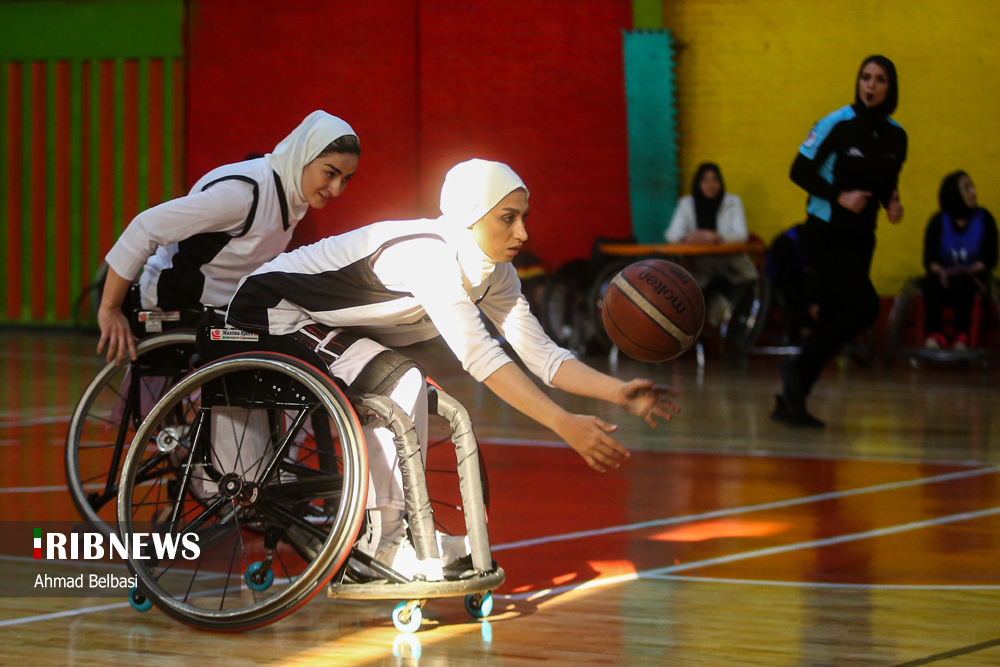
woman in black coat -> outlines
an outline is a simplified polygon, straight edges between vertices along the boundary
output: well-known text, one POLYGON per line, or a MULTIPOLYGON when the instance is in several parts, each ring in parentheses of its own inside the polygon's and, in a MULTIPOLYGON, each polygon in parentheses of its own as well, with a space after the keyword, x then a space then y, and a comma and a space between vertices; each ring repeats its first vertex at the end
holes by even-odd
POLYGON ((898 102, 898 84, 894 63, 882 56, 871 56, 863 61, 855 84, 855 102, 828 114, 813 127, 800 149, 791 169, 791 179, 808 193, 807 220, 803 228, 803 241, 818 280, 818 320, 803 344, 801 354, 783 369, 783 392, 777 396, 772 419, 795 426, 822 428, 824 423, 807 412, 805 400, 826 364, 835 357, 844 345, 873 325, 879 315, 880 301, 869 276, 875 244, 875 226, 880 206, 884 208, 891 223, 900 222, 903 212, 897 187, 899 173, 907 154, 907 134, 891 117, 898 102))

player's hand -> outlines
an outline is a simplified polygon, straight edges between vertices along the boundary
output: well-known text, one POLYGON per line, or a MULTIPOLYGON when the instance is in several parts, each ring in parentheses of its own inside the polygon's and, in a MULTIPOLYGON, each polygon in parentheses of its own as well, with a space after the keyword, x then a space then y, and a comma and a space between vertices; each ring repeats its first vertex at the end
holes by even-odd
POLYGON ((902 220, 904 211, 899 199, 899 191, 894 189, 892 197, 886 209, 888 219, 891 223, 896 224, 902 220))
POLYGON ((603 421, 595 416, 568 414, 565 420, 558 430, 558 434, 583 458, 590 467, 599 472, 606 472, 607 468, 618 468, 622 462, 629 457, 628 451, 618 443, 609 434, 617 430, 617 426, 603 421))
POLYGON ((644 379, 635 379, 621 385, 617 391, 617 403, 633 414, 645 420, 652 428, 656 428, 657 424, 654 417, 658 416, 669 421, 673 415, 680 412, 680 407, 667 398, 679 396, 679 392, 668 386, 655 384, 652 380, 644 379))
POLYGON ((872 196, 872 192, 859 190, 841 192, 837 200, 840 206, 857 214, 861 212, 867 206, 868 198, 872 196))
POLYGON ((108 344, 106 360, 109 364, 114 358, 116 363, 121 363, 127 354, 134 362, 137 358, 135 343, 127 320, 119 307, 111 308, 102 306, 98 312, 98 322, 101 332, 101 336, 96 350, 98 354, 102 354, 104 346, 108 344))

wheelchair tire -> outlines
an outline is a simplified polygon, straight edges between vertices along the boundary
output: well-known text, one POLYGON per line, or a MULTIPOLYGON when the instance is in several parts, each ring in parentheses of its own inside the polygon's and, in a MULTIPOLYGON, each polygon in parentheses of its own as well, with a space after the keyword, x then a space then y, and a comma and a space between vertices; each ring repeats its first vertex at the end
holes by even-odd
POLYGON ((141 559, 130 549, 129 566, 154 604, 171 617, 201 630, 244 631, 279 620, 310 600, 334 576, 348 556, 362 524, 368 486, 367 454, 359 421, 347 397, 325 373, 288 355, 256 351, 225 357, 188 374, 167 392, 139 427, 123 467, 118 504, 119 527, 122 535, 149 531, 179 539, 192 532, 205 536, 214 530, 224 535, 187 560, 182 549, 159 558, 141 559), (181 488, 172 494, 160 483, 169 477, 149 468, 147 453, 157 448, 159 430, 169 423, 176 407, 197 396, 198 414, 186 436, 181 488), (266 561, 275 574, 272 585, 261 591, 245 585, 245 571, 263 552, 273 557, 266 561), (316 418, 328 423, 335 442, 335 471, 321 462, 326 454, 317 436, 316 418), (301 556, 287 534, 292 528, 321 542, 310 559, 301 556), (199 502, 189 502, 193 491, 199 502))
POLYGON ((609 285, 617 274, 632 263, 629 259, 611 262, 599 270, 595 279, 588 292, 587 305, 589 318, 594 332, 591 342, 592 351, 605 354, 612 350, 614 343, 606 331, 603 320, 603 300, 609 285))
MULTIPOLYGON (((91 382, 74 408, 66 438, 65 453, 65 470, 68 488, 75 506, 90 527, 106 535, 114 531, 116 522, 115 505, 120 467, 135 431, 134 422, 129 424, 125 399, 122 395, 129 373, 155 357, 157 363, 190 359, 195 353, 195 332, 191 330, 177 330, 147 337, 137 344, 137 362, 121 365, 108 363, 91 382), (123 445, 117 464, 112 471, 114 441, 118 437, 122 437, 123 445), (120 409, 123 417, 115 422, 114 415, 120 409)), ((165 375, 154 375, 149 377, 166 378, 165 382, 149 383, 146 388, 154 393, 139 400, 153 406, 167 387, 185 374, 188 369, 179 367, 163 368, 165 375)))
POLYGON ((766 275, 761 274, 757 280, 741 287, 734 301, 731 315, 720 328, 720 334, 726 342, 732 344, 740 351, 745 353, 755 345, 765 325, 770 308, 771 295, 770 282, 766 275))
POLYGON ((916 292, 919 287, 919 279, 912 279, 907 281, 900 293, 894 300, 886 321, 884 347, 884 364, 886 368, 891 368, 895 361, 906 353, 906 337, 910 329, 914 325, 916 292))

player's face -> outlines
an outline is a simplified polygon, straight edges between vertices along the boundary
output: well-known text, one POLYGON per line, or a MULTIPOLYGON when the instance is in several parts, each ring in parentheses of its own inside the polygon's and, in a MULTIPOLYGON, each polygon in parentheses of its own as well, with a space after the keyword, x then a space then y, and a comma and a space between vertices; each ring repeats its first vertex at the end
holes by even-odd
POLYGON ((704 196, 708 199, 714 199, 719 195, 721 188, 721 183, 717 174, 713 170, 709 169, 704 172, 699 182, 699 186, 704 196))
POLYGON ((522 245, 528 238, 525 226, 525 219, 528 214, 528 197, 524 189, 517 189, 509 194, 472 227, 472 234, 480 248, 493 260, 500 263, 511 262, 518 253, 522 245))
POLYGON ((308 204, 314 208, 321 209, 333 198, 340 196, 346 188, 348 182, 357 170, 359 160, 358 156, 344 153, 333 153, 319 156, 307 165, 303 170, 301 182, 301 190, 308 204))
POLYGON ((970 177, 966 175, 961 177, 958 184, 959 190, 966 206, 972 209, 978 209, 976 191, 974 185, 970 177))
POLYGON ((869 62, 862 70, 858 83, 859 96, 867 108, 878 107, 886 98, 889 86, 888 77, 884 69, 875 62, 869 62))

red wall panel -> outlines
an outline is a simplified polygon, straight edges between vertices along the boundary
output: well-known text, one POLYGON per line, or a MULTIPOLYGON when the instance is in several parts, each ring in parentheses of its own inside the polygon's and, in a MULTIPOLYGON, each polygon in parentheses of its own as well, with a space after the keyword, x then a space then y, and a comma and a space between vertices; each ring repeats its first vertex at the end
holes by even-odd
POLYGON ((408 219, 415 214, 416 127, 415 122, 415 0, 382 0, 376 3, 334 3, 316 0, 277 3, 270 0, 214 0, 191 3, 188 20, 190 37, 187 82, 187 182, 189 186, 211 168, 241 159, 249 152, 268 152, 311 111, 321 108, 348 121, 358 134, 363 148, 359 171, 344 196, 321 211, 311 211, 297 233, 296 242, 306 242, 382 219, 408 219))
POLYGON ((447 169, 462 158, 483 157, 507 162, 522 177, 531 192, 532 215, 527 226, 533 247, 550 269, 571 258, 588 256, 594 237, 631 234, 628 200, 627 137, 621 30, 631 27, 631 3, 584 0, 513 1, 479 0, 457 3, 440 0, 423 0, 420 23, 422 160, 421 212, 437 214, 437 194, 447 169))
POLYGON ((437 196, 447 168, 464 158, 483 157, 508 162, 523 178, 532 192, 533 213, 529 227, 535 249, 551 269, 566 260, 587 255, 594 236, 629 235, 627 140, 620 30, 631 27, 631 3, 624 0, 554 0, 530 2, 415 0, 386 0, 378 3, 270 2, 263 0, 199 0, 190 4, 187 93, 187 181, 189 185, 210 169, 253 152, 267 152, 309 112, 319 107, 346 119, 359 133, 363 153, 358 175, 343 197, 322 211, 311 211, 296 241, 308 241, 377 220, 438 215, 437 196))

